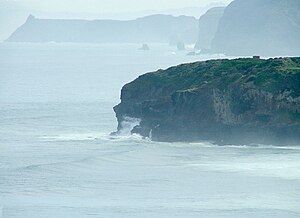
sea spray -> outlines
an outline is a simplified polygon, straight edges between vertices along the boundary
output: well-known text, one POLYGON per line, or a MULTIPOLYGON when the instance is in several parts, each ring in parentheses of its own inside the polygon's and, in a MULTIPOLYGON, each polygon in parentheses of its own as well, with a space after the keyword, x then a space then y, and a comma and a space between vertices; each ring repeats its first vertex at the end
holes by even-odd
POLYGON ((153 132, 152 128, 149 133, 149 139, 152 140, 152 130, 153 132))
POLYGON ((121 127, 117 133, 117 135, 124 136, 132 135, 131 134, 131 130, 132 132, 133 128, 139 125, 140 125, 141 120, 138 118, 128 117, 126 115, 121 123, 120 127, 121 127))

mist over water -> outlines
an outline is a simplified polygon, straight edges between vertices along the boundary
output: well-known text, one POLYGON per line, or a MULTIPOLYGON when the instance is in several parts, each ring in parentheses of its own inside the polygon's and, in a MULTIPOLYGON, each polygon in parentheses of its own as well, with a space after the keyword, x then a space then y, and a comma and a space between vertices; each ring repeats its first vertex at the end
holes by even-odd
POLYGON ((140 45, 130 44, 121 45, 61 44, 10 44, 0 44, 0 169, 0 207, 3 217, 296 217, 300 216, 300 148, 287 145, 219 146, 208 142, 190 143, 159 143, 144 139, 136 135, 130 136, 129 131, 138 120, 128 119, 120 136, 113 137, 109 134, 117 129, 117 124, 112 107, 118 104, 121 87, 143 73, 186 62, 223 57, 221 56, 190 56, 166 45, 156 44, 150 45, 151 51, 138 51, 140 45))

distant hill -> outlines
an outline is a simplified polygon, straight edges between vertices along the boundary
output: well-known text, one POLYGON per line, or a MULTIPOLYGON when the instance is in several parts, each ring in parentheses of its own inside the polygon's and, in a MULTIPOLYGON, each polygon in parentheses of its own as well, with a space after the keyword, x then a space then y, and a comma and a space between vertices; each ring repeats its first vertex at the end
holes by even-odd
POLYGON ((197 19, 193 17, 183 16, 176 17, 169 15, 154 15, 127 21, 113 20, 95 20, 91 21, 85 20, 74 20, 52 19, 38 19, 31 15, 30 15, 24 25, 18 28, 6 41, 11 42, 77 42, 100 43, 133 43, 156 42, 169 42, 175 39, 187 43, 193 43, 197 40, 198 30, 198 24, 197 19))
POLYGON ((262 55, 266 56, 293 55, 300 55, 300 0, 235 0, 227 7, 220 21, 218 30, 213 41, 213 48, 214 52, 223 53, 230 55, 262 55))
POLYGON ((144 17, 149 16, 155 14, 161 14, 177 16, 185 15, 186 16, 192 16, 198 18, 206 12, 209 8, 219 6, 224 6, 223 2, 217 2, 209 4, 204 6, 196 7, 192 7, 176 8, 165 10, 152 10, 129 12, 120 12, 116 13, 108 12, 105 13, 101 12, 89 12, 55 11, 42 11, 34 9, 31 4, 22 1, 4 0, 0 0, 0 42, 6 39, 19 27, 26 21, 27 17, 31 14, 38 18, 45 19, 69 19, 92 20, 98 19, 127 20, 133 20, 139 17, 144 17))
POLYGON ((12 32, 16 30, 19 26, 23 24, 29 14, 26 8, 23 7, 18 3, 14 1, 0 0, 0 42, 8 38, 12 32))
POLYGON ((195 47, 198 49, 205 50, 210 50, 212 41, 216 33, 218 28, 219 22, 224 13, 225 7, 215 7, 210 9, 205 13, 205 14, 200 17, 199 22, 199 35, 198 40, 195 47))

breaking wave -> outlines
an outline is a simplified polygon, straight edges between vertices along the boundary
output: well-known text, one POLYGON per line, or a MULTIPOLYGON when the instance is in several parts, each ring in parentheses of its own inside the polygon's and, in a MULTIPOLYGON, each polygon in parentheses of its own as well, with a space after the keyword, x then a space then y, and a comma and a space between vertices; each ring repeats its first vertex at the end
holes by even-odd
POLYGON ((139 125, 141 121, 140 119, 136 118, 128 117, 124 117, 124 119, 122 123, 121 122, 121 127, 119 131, 114 134, 111 134, 107 132, 103 133, 96 132, 82 133, 70 133, 55 135, 46 136, 38 137, 43 141, 83 141, 102 140, 118 140, 116 141, 125 140, 141 140, 144 138, 143 137, 137 134, 131 134, 131 132, 135 126, 139 125))
POLYGON ((139 125, 140 125, 141 119, 137 118, 128 117, 124 117, 123 121, 121 123, 121 127, 119 131, 118 130, 118 135, 122 136, 126 136, 131 135, 131 130, 132 132, 133 128, 139 125))

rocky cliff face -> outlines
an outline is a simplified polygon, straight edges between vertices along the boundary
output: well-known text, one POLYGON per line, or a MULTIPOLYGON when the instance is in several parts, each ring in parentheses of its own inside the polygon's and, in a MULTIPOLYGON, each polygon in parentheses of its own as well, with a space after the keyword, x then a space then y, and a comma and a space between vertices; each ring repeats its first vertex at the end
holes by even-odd
POLYGON ((211 50, 211 45, 217 31, 219 24, 219 22, 224 13, 225 7, 214 7, 207 11, 204 15, 200 17, 199 22, 199 33, 198 40, 195 46, 196 49, 207 51, 211 50))
POLYGON ((146 137, 151 136, 153 140, 162 141, 187 141, 208 140, 220 143, 231 143, 235 144, 252 143, 269 143, 276 144, 285 143, 300 144, 300 58, 280 58, 265 60, 253 59, 215 60, 186 64, 143 75, 134 81, 124 86, 121 93, 121 103, 114 108, 119 124, 119 130, 121 130, 121 124, 125 117, 133 117, 141 120, 140 124, 134 127, 132 133, 138 133, 146 137))
POLYGON ((300 55, 300 42, 299 38, 300 32, 300 0, 235 0, 226 8, 223 16, 220 20, 219 26, 212 44, 213 51, 219 53, 224 53, 228 55, 261 55, 268 56, 291 55, 293 56, 300 55))

